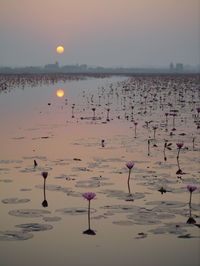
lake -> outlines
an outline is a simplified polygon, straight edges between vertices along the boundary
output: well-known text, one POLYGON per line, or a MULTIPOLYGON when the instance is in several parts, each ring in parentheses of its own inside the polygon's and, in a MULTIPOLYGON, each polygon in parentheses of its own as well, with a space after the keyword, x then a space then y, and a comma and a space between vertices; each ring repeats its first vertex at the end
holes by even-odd
POLYGON ((199 75, 149 75, 117 76, 101 75, 88 76, 52 75, 0 75, 0 123, 1 127, 0 180, 1 209, 0 230, 0 265, 5 266, 65 265, 130 266, 134 265, 175 266, 197 266, 200 262, 199 248, 200 206, 199 194, 200 180, 200 100, 199 75), (91 192, 97 195, 90 200, 84 198, 82 193, 91 192))

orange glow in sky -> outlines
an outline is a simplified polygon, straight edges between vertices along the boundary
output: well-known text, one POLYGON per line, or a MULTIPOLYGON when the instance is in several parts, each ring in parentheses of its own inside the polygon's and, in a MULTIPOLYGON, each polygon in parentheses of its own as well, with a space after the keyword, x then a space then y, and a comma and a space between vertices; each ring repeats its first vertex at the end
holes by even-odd
POLYGON ((56 51, 58 52, 56 53, 62 54, 64 51, 64 47, 62 46, 57 46, 56 51))
POLYGON ((61 97, 60 98, 64 96, 64 90, 60 89, 56 91, 56 92, 57 97, 61 97))

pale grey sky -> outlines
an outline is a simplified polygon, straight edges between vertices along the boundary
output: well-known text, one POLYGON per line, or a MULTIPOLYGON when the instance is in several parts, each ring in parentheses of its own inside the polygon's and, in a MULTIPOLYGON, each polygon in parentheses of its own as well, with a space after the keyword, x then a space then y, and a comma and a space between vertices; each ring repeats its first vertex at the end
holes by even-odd
POLYGON ((58 61, 61 65, 78 63, 83 64, 103 66, 168 66, 170 62, 181 62, 185 64, 195 65, 200 64, 200 0, 14 0, 0 0, 0 66, 15 66, 42 65, 58 61), (65 48, 65 52, 62 54, 56 54, 56 46, 62 44, 65 48))

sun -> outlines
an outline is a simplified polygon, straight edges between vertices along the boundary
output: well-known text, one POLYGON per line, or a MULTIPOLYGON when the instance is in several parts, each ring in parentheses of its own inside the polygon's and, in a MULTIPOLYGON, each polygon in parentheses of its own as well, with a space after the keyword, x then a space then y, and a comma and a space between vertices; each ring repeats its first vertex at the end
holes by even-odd
POLYGON ((64 90, 60 89, 59 88, 56 92, 57 97, 61 97, 60 98, 64 96, 64 90))
POLYGON ((62 46, 57 46, 56 51, 58 52, 56 53, 62 54, 64 51, 64 47, 62 46))

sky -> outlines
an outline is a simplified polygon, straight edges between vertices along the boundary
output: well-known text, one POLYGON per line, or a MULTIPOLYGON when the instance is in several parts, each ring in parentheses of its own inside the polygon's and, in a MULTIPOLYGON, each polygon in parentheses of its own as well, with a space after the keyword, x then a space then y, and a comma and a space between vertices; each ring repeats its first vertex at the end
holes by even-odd
POLYGON ((92 66, 117 67, 156 66, 154 67, 168 66, 170 62, 194 65, 200 64, 200 0, 0 0, 0 66, 42 66, 46 64, 58 62, 60 65, 85 64, 92 66), (65 51, 63 54, 56 53, 56 47, 63 44, 65 51))

